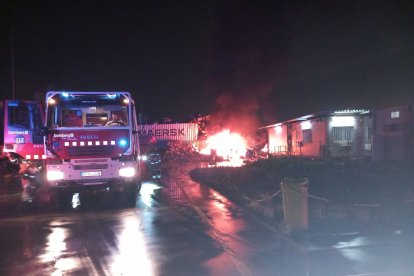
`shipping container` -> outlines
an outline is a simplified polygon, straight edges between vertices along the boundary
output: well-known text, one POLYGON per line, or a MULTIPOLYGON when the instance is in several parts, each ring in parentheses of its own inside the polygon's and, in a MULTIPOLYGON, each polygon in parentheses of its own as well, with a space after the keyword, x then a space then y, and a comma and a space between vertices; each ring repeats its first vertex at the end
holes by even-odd
POLYGON ((153 137, 157 141, 183 141, 192 142, 197 140, 198 136, 199 128, 198 124, 194 123, 177 123, 175 124, 162 124, 140 125, 138 129, 139 135, 142 141, 154 141, 153 137))

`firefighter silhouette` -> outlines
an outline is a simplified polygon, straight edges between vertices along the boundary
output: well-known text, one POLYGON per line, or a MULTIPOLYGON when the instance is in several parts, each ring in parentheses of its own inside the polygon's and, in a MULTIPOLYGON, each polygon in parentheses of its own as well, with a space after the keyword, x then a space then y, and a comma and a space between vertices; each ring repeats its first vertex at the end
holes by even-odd
POLYGON ((122 114, 118 112, 112 112, 112 116, 111 120, 107 122, 106 126, 126 126, 126 124, 122 119, 122 114))

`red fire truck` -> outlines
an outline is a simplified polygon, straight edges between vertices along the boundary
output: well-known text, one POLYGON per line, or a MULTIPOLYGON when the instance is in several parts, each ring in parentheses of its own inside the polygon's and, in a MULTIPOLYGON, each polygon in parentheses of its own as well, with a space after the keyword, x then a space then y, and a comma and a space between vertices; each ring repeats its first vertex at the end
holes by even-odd
POLYGON ((63 92, 51 91, 46 94, 46 126, 48 134, 45 139, 46 170, 46 181, 50 187, 65 189, 74 192, 83 188, 105 188, 109 190, 122 190, 128 203, 134 204, 140 187, 139 145, 137 121, 134 102, 128 92, 63 92))
POLYGON ((17 166, 23 164, 22 169, 23 170, 27 169, 27 167, 37 172, 46 157, 44 147, 44 135, 43 130, 44 114, 43 109, 40 103, 32 101, 12 100, 6 100, 0 103, 0 124, 4 131, 0 134, 2 150, 1 154, 8 157, 9 161, 17 166))

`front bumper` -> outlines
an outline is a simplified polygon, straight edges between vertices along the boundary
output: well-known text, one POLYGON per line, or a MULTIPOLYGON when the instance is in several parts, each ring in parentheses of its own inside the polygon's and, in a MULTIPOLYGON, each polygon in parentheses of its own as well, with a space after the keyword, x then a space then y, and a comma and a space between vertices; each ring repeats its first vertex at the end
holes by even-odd
POLYGON ((49 186, 61 186, 65 187, 70 186, 85 186, 108 185, 117 185, 125 183, 130 183, 139 180, 139 171, 138 163, 135 161, 120 162, 122 161, 107 159, 101 159, 85 160, 79 159, 77 160, 72 160, 68 162, 64 162, 61 164, 50 164, 46 165, 46 173, 49 186), (129 168, 134 169, 135 173, 122 176, 122 172, 129 168), (53 177, 53 175, 57 175, 57 177, 53 177))
POLYGON ((63 181, 49 182, 49 188, 56 189, 67 189, 79 192, 80 191, 85 191, 90 190, 97 191, 95 190, 118 191, 123 191, 128 185, 137 184, 138 186, 138 179, 118 180, 111 179, 107 179, 100 182, 90 182, 68 181, 63 181))

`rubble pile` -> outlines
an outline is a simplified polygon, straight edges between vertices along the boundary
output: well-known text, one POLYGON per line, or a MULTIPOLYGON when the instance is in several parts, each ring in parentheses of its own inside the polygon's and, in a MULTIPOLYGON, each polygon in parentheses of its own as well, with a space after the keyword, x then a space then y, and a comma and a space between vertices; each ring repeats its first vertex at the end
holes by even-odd
POLYGON ((196 150, 193 146, 193 145, 187 142, 179 141, 170 141, 169 143, 168 141, 167 149, 164 154, 164 158, 167 160, 192 161, 202 161, 206 158, 196 150))

